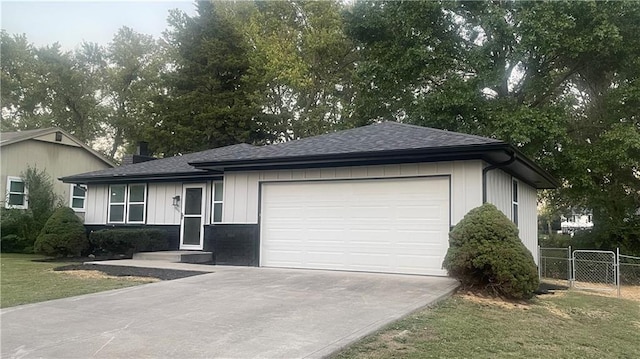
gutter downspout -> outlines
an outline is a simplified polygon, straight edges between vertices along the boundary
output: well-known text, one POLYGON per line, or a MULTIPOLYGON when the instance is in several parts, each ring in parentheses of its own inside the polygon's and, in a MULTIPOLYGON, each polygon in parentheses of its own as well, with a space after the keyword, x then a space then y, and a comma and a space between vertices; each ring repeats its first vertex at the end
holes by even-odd
POLYGON ((489 171, 503 167, 512 163, 516 160, 516 155, 515 151, 511 151, 510 155, 510 159, 504 162, 499 163, 490 165, 482 169, 482 202, 483 204, 487 202, 487 190, 486 175, 489 171))

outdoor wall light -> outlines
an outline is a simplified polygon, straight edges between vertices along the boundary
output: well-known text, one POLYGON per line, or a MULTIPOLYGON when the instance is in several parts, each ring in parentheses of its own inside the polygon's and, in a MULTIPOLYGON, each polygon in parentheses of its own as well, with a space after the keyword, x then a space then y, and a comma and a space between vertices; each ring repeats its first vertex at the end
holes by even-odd
POLYGON ((180 197, 181 196, 177 195, 172 198, 173 202, 173 206, 178 207, 180 203, 180 197))

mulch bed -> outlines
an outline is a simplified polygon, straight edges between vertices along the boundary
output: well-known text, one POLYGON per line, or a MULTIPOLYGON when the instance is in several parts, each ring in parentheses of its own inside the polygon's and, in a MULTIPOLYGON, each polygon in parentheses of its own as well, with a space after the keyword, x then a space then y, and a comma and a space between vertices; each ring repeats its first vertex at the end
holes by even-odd
POLYGON ((95 256, 89 257, 85 256, 73 257, 50 257, 39 259, 33 259, 32 262, 64 262, 66 263, 71 262, 75 262, 82 263, 92 261, 112 260, 127 259, 131 259, 130 257, 126 257, 123 255, 111 255, 109 256, 95 256))
POLYGON ((156 278, 162 280, 171 280, 209 273, 211 272, 191 271, 156 268, 130 267, 128 266, 116 266, 92 264, 73 264, 54 268, 54 271, 92 270, 96 270, 112 276, 125 276, 148 277, 156 278))

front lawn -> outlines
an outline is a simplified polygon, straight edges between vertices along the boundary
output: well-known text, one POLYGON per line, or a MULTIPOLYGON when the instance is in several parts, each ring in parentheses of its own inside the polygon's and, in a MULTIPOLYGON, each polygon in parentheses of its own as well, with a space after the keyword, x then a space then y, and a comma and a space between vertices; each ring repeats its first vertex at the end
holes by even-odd
POLYGON ((456 295, 433 308, 420 311, 363 340, 335 356, 334 359, 361 358, 640 358, 640 302, 570 291, 537 297, 532 304, 517 304, 481 298, 469 295, 456 295))
POLYGON ((152 278, 126 277, 111 277, 95 271, 67 271, 55 272, 52 268, 76 263, 54 262, 33 262, 34 259, 43 259, 43 256, 19 254, 1 254, 0 259, 1 266, 0 273, 0 307, 4 308, 23 304, 32 303, 90 293, 132 286, 156 281, 152 278))

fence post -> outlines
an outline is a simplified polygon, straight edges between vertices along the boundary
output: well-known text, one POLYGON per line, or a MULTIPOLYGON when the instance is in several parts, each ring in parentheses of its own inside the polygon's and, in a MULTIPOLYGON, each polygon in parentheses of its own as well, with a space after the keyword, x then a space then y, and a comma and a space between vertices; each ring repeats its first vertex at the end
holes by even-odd
POLYGON ((573 262, 572 249, 572 248, 569 244, 568 249, 568 277, 569 287, 572 288, 574 283, 575 277, 575 267, 573 262))
POLYGON ((621 296, 621 292, 620 273, 620 254, 619 247, 617 247, 616 250, 615 267, 616 265, 616 275, 617 295, 619 299, 621 296))
POLYGON ((537 252, 538 258, 538 270, 539 280, 543 279, 542 278, 541 266, 542 266, 541 250, 541 246, 539 244, 537 247, 538 254, 537 252))

